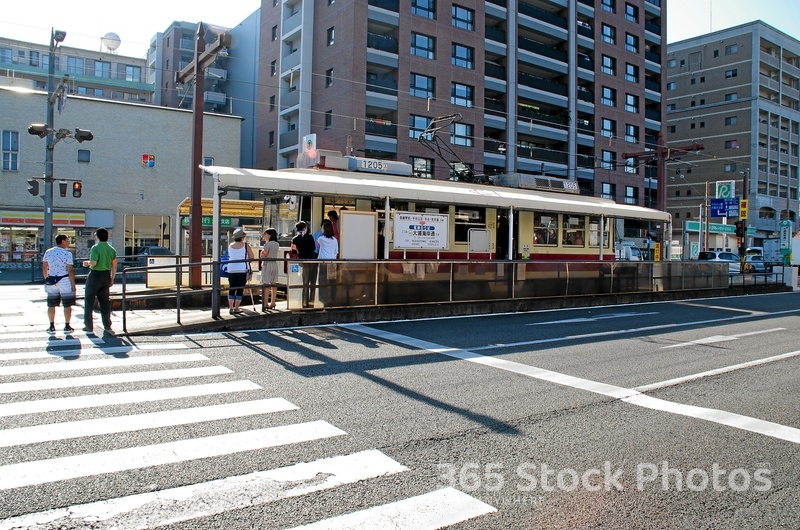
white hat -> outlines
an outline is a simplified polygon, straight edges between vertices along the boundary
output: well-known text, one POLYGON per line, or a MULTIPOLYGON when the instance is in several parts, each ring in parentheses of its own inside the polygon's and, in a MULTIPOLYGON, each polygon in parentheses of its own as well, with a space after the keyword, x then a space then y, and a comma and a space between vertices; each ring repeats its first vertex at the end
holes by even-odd
POLYGON ((242 239, 245 237, 245 233, 243 229, 240 227, 234 231, 232 235, 232 239, 236 240, 237 239, 242 239))

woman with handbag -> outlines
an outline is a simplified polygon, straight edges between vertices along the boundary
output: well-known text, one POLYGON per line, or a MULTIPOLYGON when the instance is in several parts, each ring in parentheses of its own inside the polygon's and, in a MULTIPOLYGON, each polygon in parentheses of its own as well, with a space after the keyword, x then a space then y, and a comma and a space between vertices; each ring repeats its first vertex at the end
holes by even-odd
POLYGON ((264 231, 265 243, 260 253, 260 257, 270 261, 261 261, 261 267, 262 299, 263 311, 276 308, 278 267, 277 262, 279 251, 278 232, 273 228, 269 228, 264 231))
POLYGON ((249 260, 253 259, 252 252, 248 244, 244 241, 245 237, 245 231, 240 227, 235 230, 232 235, 234 242, 229 245, 228 250, 228 260, 227 268, 229 285, 228 300, 230 314, 238 314, 243 312, 240 306, 242 300, 244 288, 247 282, 250 269, 250 265, 249 260))

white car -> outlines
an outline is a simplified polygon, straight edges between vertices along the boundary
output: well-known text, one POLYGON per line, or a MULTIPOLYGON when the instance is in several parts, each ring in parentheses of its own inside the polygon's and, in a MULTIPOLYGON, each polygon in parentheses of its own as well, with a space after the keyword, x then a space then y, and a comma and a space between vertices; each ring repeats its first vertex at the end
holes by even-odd
POLYGON ((698 261, 719 262, 728 262, 729 274, 736 274, 740 273, 741 267, 739 255, 731 252, 721 251, 709 251, 705 252, 700 252, 698 255, 698 261))

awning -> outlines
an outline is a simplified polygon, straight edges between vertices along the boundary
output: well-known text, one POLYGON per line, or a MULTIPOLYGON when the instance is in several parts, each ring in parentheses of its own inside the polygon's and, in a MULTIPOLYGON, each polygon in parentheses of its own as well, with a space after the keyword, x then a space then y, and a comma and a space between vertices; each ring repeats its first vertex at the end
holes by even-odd
MULTIPOLYGON (((221 199, 221 215, 228 217, 261 218, 263 210, 263 201, 221 199)), ((202 215, 213 215, 212 198, 201 198, 202 215)), ((190 215, 191 202, 191 198, 185 198, 179 206, 179 215, 186 216, 190 215)))
POLYGON ((633 205, 621 204, 602 198, 460 182, 413 178, 409 177, 319 169, 288 169, 276 171, 215 166, 201 166, 206 171, 218 174, 221 188, 258 191, 268 190, 291 194, 341 196, 379 199, 388 196, 394 200, 435 203, 472 205, 504 209, 512 206, 518 210, 555 212, 658 221, 672 221, 669 213, 633 205))

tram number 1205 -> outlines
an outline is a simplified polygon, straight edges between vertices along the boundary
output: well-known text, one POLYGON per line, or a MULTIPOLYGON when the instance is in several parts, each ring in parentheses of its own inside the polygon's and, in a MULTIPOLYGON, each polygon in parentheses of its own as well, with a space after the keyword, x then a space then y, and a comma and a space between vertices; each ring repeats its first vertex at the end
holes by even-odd
POLYGON ((388 171, 388 165, 385 161, 370 159, 365 159, 361 158, 360 161, 360 169, 370 171, 388 171))

